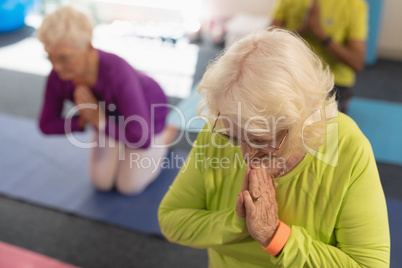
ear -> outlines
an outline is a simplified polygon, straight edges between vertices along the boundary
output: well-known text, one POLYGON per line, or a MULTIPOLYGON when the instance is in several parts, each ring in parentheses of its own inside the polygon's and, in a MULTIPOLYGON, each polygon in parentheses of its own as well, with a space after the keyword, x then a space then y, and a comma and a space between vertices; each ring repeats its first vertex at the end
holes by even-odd
POLYGON ((88 45, 88 49, 90 49, 90 50, 95 48, 93 46, 91 41, 88 45))

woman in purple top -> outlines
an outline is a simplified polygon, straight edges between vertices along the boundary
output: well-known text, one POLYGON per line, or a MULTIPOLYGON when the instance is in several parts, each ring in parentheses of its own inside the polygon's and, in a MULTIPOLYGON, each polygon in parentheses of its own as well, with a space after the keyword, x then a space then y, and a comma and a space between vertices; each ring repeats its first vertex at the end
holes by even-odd
POLYGON ((142 192, 148 184, 156 178, 160 171, 160 160, 165 156, 167 149, 161 143, 167 112, 167 99, 159 85, 153 79, 134 69, 123 59, 115 55, 94 48, 91 43, 93 25, 90 17, 84 12, 72 6, 64 6, 45 18, 38 33, 38 37, 43 44, 53 68, 48 78, 42 111, 39 124, 43 134, 64 134, 74 131, 83 131, 85 126, 89 124, 93 126, 93 139, 97 144, 91 149, 90 164, 90 174, 92 181, 96 188, 106 191, 115 186, 120 193, 127 194, 134 194, 142 192), (73 101, 80 115, 66 118, 62 117, 63 107, 65 100, 73 101))

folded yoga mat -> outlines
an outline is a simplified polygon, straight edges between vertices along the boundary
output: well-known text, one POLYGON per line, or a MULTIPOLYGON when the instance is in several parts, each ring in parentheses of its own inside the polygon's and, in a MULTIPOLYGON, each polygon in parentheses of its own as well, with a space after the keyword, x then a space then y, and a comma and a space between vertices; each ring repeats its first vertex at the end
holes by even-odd
POLYGON ((0 242, 0 267, 24 268, 77 268, 76 266, 70 265, 43 255, 21 248, 2 242, 0 242))
MULTIPOLYGON (((33 120, 8 115, 0 114, 0 124, 2 128, 0 132, 0 193, 15 198, 93 219, 102 221, 150 234, 160 234, 157 216, 158 205, 174 179, 186 157, 186 153, 170 151, 164 160, 164 168, 158 177, 142 194, 135 196, 123 196, 115 192, 100 192, 94 189, 90 182, 88 174, 88 166, 89 150, 78 148, 71 144, 64 135, 50 136, 45 136, 41 134, 33 120)), ((90 133, 79 133, 74 136, 81 142, 90 142, 90 133)))

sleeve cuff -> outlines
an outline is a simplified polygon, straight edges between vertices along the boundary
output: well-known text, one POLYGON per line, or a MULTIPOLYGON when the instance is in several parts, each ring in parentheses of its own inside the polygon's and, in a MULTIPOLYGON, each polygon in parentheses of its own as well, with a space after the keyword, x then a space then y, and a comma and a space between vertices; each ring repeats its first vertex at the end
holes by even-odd
POLYGON ((280 222, 277 230, 274 236, 269 245, 265 248, 263 248, 264 250, 273 256, 275 256, 279 254, 287 242, 289 238, 291 232, 291 228, 289 226, 282 222, 280 222))
POLYGON ((245 229, 247 225, 246 224, 246 219, 244 218, 239 217, 236 212, 234 212, 234 216, 233 221, 235 225, 236 226, 242 229, 245 229))
POLYGON ((70 121, 71 130, 72 132, 81 131, 81 132, 85 130, 85 128, 83 128, 80 126, 78 120, 79 122, 78 116, 73 116, 75 117, 71 118, 71 123, 70 121))

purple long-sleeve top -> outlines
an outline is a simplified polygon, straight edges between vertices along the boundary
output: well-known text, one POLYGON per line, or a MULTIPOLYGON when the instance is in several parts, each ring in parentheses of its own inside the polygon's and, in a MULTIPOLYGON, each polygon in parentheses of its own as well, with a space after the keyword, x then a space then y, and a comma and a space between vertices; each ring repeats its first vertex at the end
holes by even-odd
MULTIPOLYGON (((122 142, 131 147, 140 148, 146 148, 150 146, 151 138, 154 134, 160 133, 165 128, 165 121, 167 114, 167 99, 161 88, 154 80, 143 73, 136 70, 123 59, 113 54, 98 50, 99 58, 99 62, 98 77, 95 86, 91 89, 95 97, 101 102, 105 104, 104 111, 106 116, 105 129, 106 135, 122 142)), ((53 69, 48 78, 42 111, 40 118, 39 125, 42 132, 46 134, 64 134, 69 131, 65 129, 66 122, 73 131, 83 131, 78 122, 79 115, 76 115, 70 119, 66 119, 62 116, 64 101, 69 100, 74 102, 73 95, 75 87, 72 81, 64 81, 59 78, 56 72, 53 69)))

